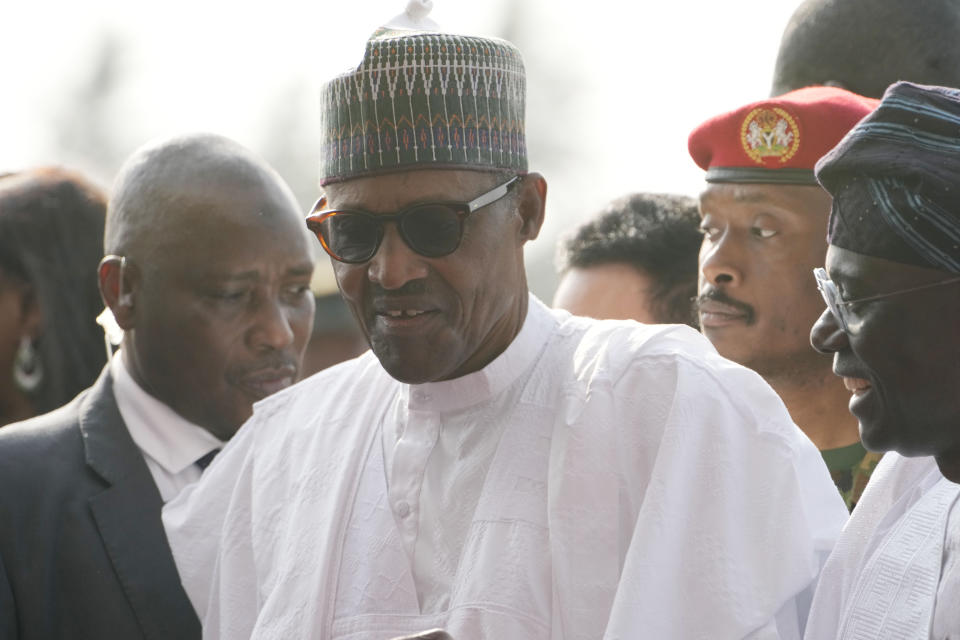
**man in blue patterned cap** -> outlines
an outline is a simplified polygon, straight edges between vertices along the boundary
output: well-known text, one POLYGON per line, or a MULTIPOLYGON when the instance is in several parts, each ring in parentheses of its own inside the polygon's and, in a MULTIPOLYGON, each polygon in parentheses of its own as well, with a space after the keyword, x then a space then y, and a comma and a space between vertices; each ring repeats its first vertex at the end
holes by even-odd
POLYGON ((482 638, 535 640, 609 637, 692 638, 799 637, 812 583, 847 514, 813 446, 791 422, 781 402, 756 374, 719 358, 707 341, 689 328, 595 321, 552 311, 527 292, 523 246, 537 236, 544 216, 546 181, 527 169, 523 122, 524 76, 519 51, 501 40, 452 35, 421 27, 412 29, 385 28, 369 40, 361 65, 324 86, 321 176, 326 191, 307 221, 333 262, 338 284, 372 351, 316 375, 274 402, 264 403, 191 494, 165 512, 165 523, 187 593, 200 613, 206 638, 387 638, 440 627, 459 640, 482 638))
POLYGON ((815 599, 806 637, 812 640, 899 638, 960 638, 960 354, 960 90, 898 83, 887 91, 877 110, 856 126, 840 144, 817 164, 817 177, 833 197, 825 270, 817 269, 815 278, 829 306, 811 331, 812 344, 820 351, 834 355, 834 370, 851 393, 849 409, 859 421, 861 438, 868 450, 887 451, 826 566, 815 599))

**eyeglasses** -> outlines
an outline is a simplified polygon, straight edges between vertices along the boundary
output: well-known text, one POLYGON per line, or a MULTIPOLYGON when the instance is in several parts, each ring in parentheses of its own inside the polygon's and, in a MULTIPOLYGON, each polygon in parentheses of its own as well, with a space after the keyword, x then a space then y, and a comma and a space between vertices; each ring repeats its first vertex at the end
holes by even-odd
POLYGON ((960 278, 955 278, 914 287, 852 300, 843 300, 836 285, 829 277, 823 268, 815 268, 813 272, 819 289, 829 309, 839 323, 842 330, 850 335, 856 335, 862 327, 862 319, 851 309, 851 305, 885 298, 959 282, 960 278))
POLYGON ((415 204, 395 214, 375 214, 360 210, 320 210, 326 203, 325 197, 320 198, 306 220, 307 227, 315 234, 325 250, 333 258, 343 263, 357 264, 369 261, 376 255, 384 236, 386 222, 396 223, 400 235, 411 250, 425 257, 435 258, 449 255, 458 248, 462 239, 465 219, 472 213, 503 198, 518 184, 520 176, 514 177, 468 202, 432 202, 415 204))

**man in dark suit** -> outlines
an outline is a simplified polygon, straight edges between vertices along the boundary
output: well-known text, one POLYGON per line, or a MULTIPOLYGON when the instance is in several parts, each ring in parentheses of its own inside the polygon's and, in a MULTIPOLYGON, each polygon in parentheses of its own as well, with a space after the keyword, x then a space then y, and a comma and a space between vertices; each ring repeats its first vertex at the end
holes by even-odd
POLYGON ((160 520, 161 506, 199 476, 204 466, 252 413, 252 403, 295 381, 312 324, 313 301, 309 286, 313 253, 296 202, 283 181, 267 165, 237 144, 216 136, 192 136, 164 141, 140 149, 121 169, 107 215, 104 258, 99 269, 100 291, 123 333, 122 344, 95 384, 67 405, 46 415, 0 429, 0 638, 200 638, 200 625, 180 584, 160 520))

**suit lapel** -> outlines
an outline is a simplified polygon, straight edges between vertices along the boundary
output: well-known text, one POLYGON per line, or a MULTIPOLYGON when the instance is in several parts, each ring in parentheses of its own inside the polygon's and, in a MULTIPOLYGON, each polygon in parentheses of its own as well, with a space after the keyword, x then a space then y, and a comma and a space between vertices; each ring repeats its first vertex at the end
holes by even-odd
POLYGON ((83 437, 87 464, 103 478, 110 486, 89 500, 94 518, 118 579, 147 638, 200 638, 200 625, 182 588, 162 526, 160 515, 163 501, 140 452, 124 425, 115 401, 108 365, 84 402, 80 412, 80 427, 83 437))

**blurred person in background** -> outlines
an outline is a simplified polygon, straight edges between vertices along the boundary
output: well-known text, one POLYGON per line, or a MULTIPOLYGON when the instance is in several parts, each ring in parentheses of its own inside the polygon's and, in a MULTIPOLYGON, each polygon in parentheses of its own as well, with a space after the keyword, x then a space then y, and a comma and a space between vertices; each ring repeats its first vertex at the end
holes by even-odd
POLYGON ((219 136, 194 135, 160 141, 141 148, 122 166, 111 195, 104 236, 105 258, 87 267, 99 280, 100 291, 122 333, 120 346, 91 387, 62 408, 0 430, 0 638, 26 640, 57 638, 200 638, 200 624, 183 591, 160 520, 161 506, 201 476, 208 464, 251 414, 253 403, 295 382, 313 318, 313 299, 309 286, 315 256, 300 210, 289 188, 269 166, 240 145, 219 136))
POLYGON ((805 0, 797 8, 785 28, 777 56, 771 92, 774 96, 807 86, 822 85, 840 87, 867 97, 880 98, 889 85, 899 80, 956 87, 960 86, 960 3, 956 0, 805 0))
POLYGON ((557 260, 561 279, 552 305, 578 315, 600 319, 631 319, 646 323, 682 323, 697 328, 693 302, 697 294, 697 258, 702 238, 699 232, 699 218, 696 199, 678 195, 636 193, 614 200, 560 244, 557 260))
POLYGON ((65 404, 94 381, 105 362, 103 335, 95 320, 103 306, 97 286, 96 267, 103 254, 103 232, 107 198, 101 190, 77 174, 58 168, 41 168, 0 176, 0 426, 40 414, 65 404))
POLYGON ((826 251, 825 232, 831 199, 814 179, 813 168, 817 160, 878 103, 840 88, 804 88, 778 97, 751 103, 710 119, 690 133, 689 148, 692 158, 706 173, 707 186, 700 196, 701 231, 699 316, 703 332, 723 356, 757 371, 781 396, 794 421, 819 448, 836 485, 852 510, 880 456, 864 449, 859 439, 856 422, 846 410, 848 393, 830 371, 830 360, 809 346, 809 328, 825 307, 809 277, 809 271, 822 263, 826 251))
POLYGON ((316 307, 312 334, 304 353, 301 378, 305 378, 319 371, 338 363, 356 357, 368 349, 367 344, 348 306, 341 296, 332 270, 327 260, 317 264, 310 284, 316 307))

